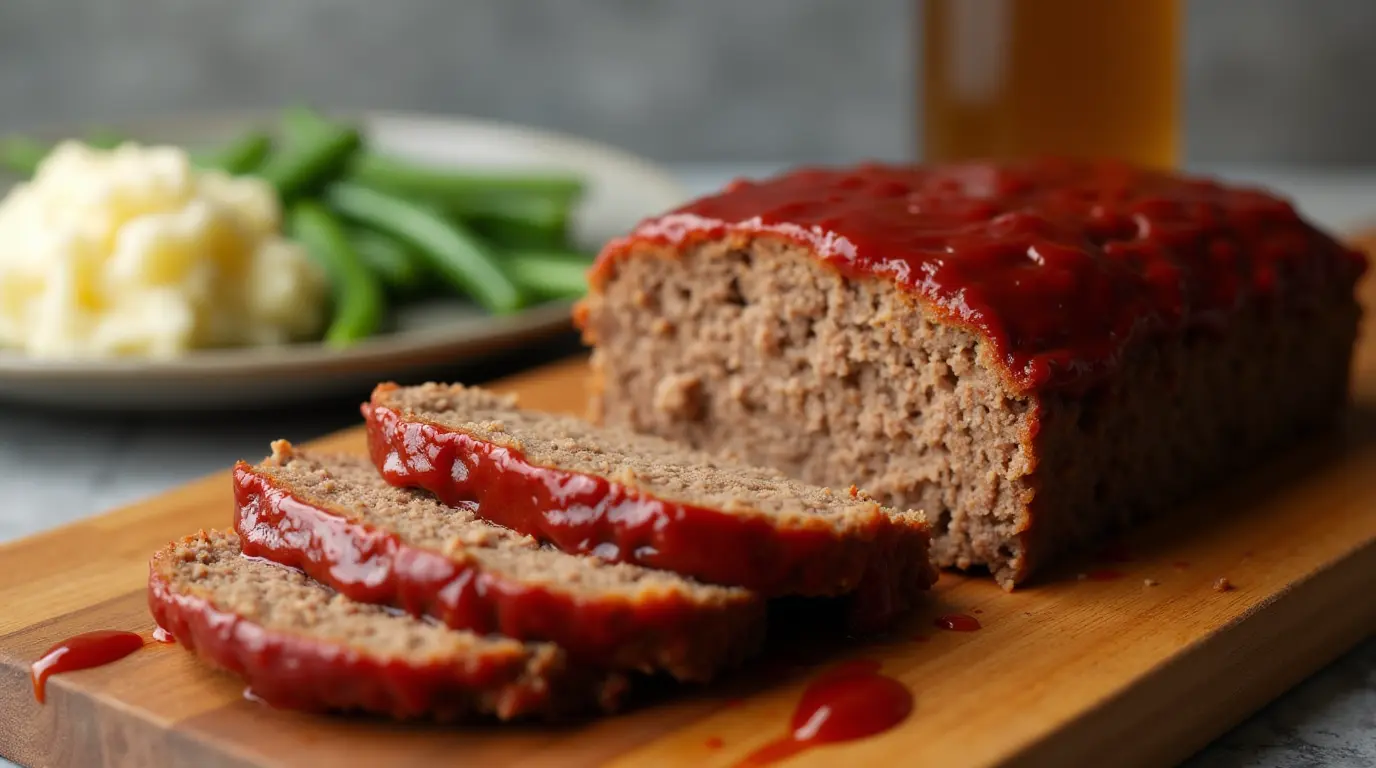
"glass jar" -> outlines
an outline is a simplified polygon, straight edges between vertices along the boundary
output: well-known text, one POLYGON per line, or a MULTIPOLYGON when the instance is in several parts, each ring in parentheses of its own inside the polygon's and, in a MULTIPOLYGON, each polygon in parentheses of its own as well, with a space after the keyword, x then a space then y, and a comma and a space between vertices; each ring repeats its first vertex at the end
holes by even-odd
POLYGON ((1181 12, 1179 0, 927 0, 919 21, 922 31, 921 61, 923 157, 929 161, 1014 157, 1040 154, 1116 157, 1147 166, 1173 168, 1180 155, 1179 77, 1181 12))

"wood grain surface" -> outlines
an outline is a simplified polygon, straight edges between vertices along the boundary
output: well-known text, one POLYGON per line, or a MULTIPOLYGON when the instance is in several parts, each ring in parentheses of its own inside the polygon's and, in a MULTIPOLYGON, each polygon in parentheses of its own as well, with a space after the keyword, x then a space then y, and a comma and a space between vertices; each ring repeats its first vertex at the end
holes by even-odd
MULTIPOLYGON (((29 765, 204 766, 415 765, 730 765, 784 732, 800 692, 816 671, 844 658, 871 657, 914 691, 916 709, 900 727, 874 738, 822 748, 792 758, 786 765, 1167 765, 1181 759, 1376 629, 1376 381, 1376 340, 1368 329, 1359 354, 1353 408, 1344 423, 1125 538, 1126 562, 1076 562, 1011 595, 984 579, 944 573, 928 604, 886 640, 833 648, 809 661, 750 670, 709 689, 669 691, 623 715, 567 727, 477 725, 447 728, 275 711, 245 700, 239 682, 204 668, 179 646, 154 644, 113 665, 52 678, 46 707, 34 702, 28 664, 55 642, 80 632, 111 627, 152 633, 144 592, 147 556, 167 541, 202 527, 228 527, 232 498, 227 471, 148 501, 0 548, 0 754, 29 765), (932 619, 952 611, 976 615, 984 628, 974 632, 941 631, 932 619), (1123 576, 1103 581, 1080 576, 1110 566, 1123 576), (1231 592, 1213 589, 1219 577, 1236 586, 1231 592)), ((497 388, 518 392, 527 407, 573 412, 583 408, 584 363, 578 359, 503 382, 497 388)), ((360 451, 363 435, 355 429, 328 438, 319 445, 360 451)), ((796 636, 773 639, 773 662, 799 646, 796 636)))

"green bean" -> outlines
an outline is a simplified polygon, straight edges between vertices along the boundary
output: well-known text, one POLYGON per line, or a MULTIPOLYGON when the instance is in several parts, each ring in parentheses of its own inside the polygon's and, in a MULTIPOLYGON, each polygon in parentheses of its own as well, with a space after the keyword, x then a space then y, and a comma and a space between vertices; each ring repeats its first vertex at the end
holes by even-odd
POLYGON ((193 161, 199 168, 220 170, 228 174, 239 175, 249 173, 260 167, 267 158, 272 148, 272 138, 263 131, 253 131, 224 146, 211 150, 193 154, 193 161))
POLYGON ((274 185, 283 199, 289 199, 324 186, 342 170, 363 142, 357 128, 322 121, 312 122, 304 128, 296 128, 294 123, 305 122, 299 110, 288 112, 284 120, 288 126, 288 140, 282 151, 273 155, 257 170, 257 175, 274 185))
POLYGON ((298 201, 289 211, 289 229, 292 234, 324 268, 331 282, 333 298, 333 316, 324 336, 325 344, 336 347, 345 347, 376 332, 385 316, 385 299, 381 286, 364 264, 345 234, 343 227, 323 206, 311 201, 298 201))
POLYGON ((0 140, 0 164, 12 171, 27 177, 32 176, 48 153, 51 147, 29 137, 21 136, 10 136, 0 140))
POLYGON ((498 195, 542 196, 567 205, 584 191, 584 181, 576 175, 555 172, 541 173, 506 171, 464 171, 423 166, 405 160, 372 153, 360 153, 351 166, 351 177, 358 182, 410 197, 431 199, 446 207, 452 203, 498 195))
POLYGON ((418 293, 425 283, 428 275, 420 258, 410 246, 390 236, 368 228, 356 227, 351 230, 349 237, 362 260, 377 278, 395 295, 412 295, 418 293))
POLYGON ((313 109, 302 105, 295 105, 284 109, 279 117, 282 135, 289 141, 297 141, 321 134, 348 127, 344 124, 327 118, 313 109))
POLYGON ((524 300, 521 291, 498 265, 498 260, 486 244, 461 225, 446 218, 427 206, 360 185, 338 182, 326 189, 325 200, 345 217, 389 234, 413 246, 427 262, 430 269, 492 313, 506 313, 520 309, 524 300))
POLYGON ((555 223, 536 224, 519 220, 496 217, 465 217, 460 215, 459 218, 469 225, 476 234, 493 244, 497 248, 503 250, 562 250, 570 247, 566 221, 562 220, 555 223))
POLYGON ((83 142, 89 146, 98 149, 111 150, 126 142, 127 138, 112 129, 103 127, 98 127, 91 130, 83 142))
POLYGON ((504 264, 514 280, 530 294, 545 300, 578 298, 587 292, 586 274, 592 263, 591 257, 581 253, 561 251, 513 251, 506 254, 504 264))

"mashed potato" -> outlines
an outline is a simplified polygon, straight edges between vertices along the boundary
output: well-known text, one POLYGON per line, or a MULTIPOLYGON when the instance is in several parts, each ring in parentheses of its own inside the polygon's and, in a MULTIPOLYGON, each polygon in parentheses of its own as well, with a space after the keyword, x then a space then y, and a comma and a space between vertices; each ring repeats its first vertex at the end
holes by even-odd
POLYGON ((280 344, 317 334, 324 321, 329 299, 326 278, 299 245, 281 236, 279 203, 273 188, 259 180, 197 170, 181 148, 126 145, 109 152, 67 142, 53 151, 30 182, 17 186, 0 204, 0 345, 43 358, 116 357, 172 358, 194 348, 280 344))

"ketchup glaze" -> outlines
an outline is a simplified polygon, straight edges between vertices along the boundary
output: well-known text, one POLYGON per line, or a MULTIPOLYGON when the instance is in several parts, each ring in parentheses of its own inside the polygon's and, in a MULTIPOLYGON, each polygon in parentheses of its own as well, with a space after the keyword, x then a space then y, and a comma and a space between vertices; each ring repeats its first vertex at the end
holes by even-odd
POLYGON ((640 242, 681 247, 703 240, 729 238, 734 246, 764 235, 803 245, 847 276, 885 278, 917 295, 939 319, 973 330, 989 342, 1010 386, 1017 392, 1086 388, 1112 370, 1127 344, 1143 333, 1220 327, 1236 309, 1253 298, 1321 301, 1332 285, 1351 285, 1365 268, 1365 258, 1303 221, 1289 202, 1259 190, 1132 167, 1119 162, 1040 158, 1004 164, 974 163, 934 166, 866 164, 851 168, 804 168, 765 181, 735 181, 722 191, 640 224, 631 234, 605 246, 589 276, 594 291, 614 272, 614 264, 640 242))

